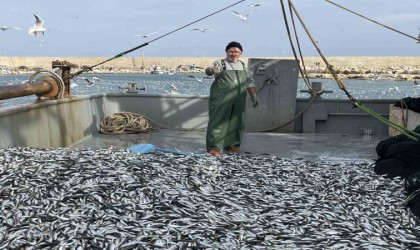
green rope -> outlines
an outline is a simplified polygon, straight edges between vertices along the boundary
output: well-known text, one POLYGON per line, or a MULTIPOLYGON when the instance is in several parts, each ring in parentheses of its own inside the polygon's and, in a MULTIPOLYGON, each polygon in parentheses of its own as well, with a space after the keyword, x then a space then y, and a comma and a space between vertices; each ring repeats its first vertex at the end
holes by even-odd
POLYGON ((399 132, 416 141, 418 141, 420 137, 420 134, 417 133, 411 130, 409 130, 404 127, 390 121, 391 120, 386 119, 382 116, 365 106, 356 101, 356 102, 353 103, 359 108, 391 127, 399 132))
MULTIPOLYGON (((332 65, 330 65, 328 61, 321 51, 317 44, 311 35, 309 31, 296 9, 291 0, 288 0, 289 6, 293 11, 296 15, 302 25, 303 28, 314 46, 325 63, 329 71, 332 75, 340 89, 345 92, 351 103, 357 107, 358 107, 375 118, 391 127, 410 138, 416 141, 418 141, 420 137, 420 134, 416 133, 386 119, 379 114, 375 112, 367 107, 361 104, 347 91, 346 87, 337 74, 332 65)), ((284 9, 283 0, 281 0, 282 9, 284 14, 284 9)), ((325 0, 329 2, 331 1, 325 0)), ((292 16, 292 10, 291 13, 292 16)), ((287 27, 287 22, 286 25, 287 27)))

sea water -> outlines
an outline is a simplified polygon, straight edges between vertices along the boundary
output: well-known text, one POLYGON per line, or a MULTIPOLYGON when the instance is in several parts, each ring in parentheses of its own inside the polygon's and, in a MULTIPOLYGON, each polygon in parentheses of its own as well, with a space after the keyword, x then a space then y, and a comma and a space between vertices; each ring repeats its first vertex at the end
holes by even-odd
MULTIPOLYGON (((78 78, 71 82, 70 94, 74 96, 79 95, 86 95, 100 93, 122 93, 126 91, 127 84, 132 82, 136 83, 138 87, 144 87, 146 90, 139 90, 138 93, 147 94, 165 94, 188 95, 208 95, 213 79, 205 79, 201 82, 197 81, 193 76, 201 79, 205 74, 196 74, 192 75, 184 74, 175 74, 171 75, 167 74, 83 74, 79 77, 85 77, 91 80, 95 77, 101 79, 90 85, 85 80, 78 78)), ((420 86, 413 85, 413 81, 370 80, 360 80, 350 79, 348 80, 342 80, 350 94, 356 99, 401 99, 407 97, 419 98, 420 92, 420 86)), ((311 79, 311 82, 322 82, 322 89, 333 92, 331 93, 323 93, 322 98, 329 99, 347 99, 346 94, 338 86, 334 79, 311 79)), ((0 100, 0 109, 12 106, 20 106, 32 102, 38 98, 34 95, 4 100, 0 100)), ((0 86, 20 84, 25 80, 29 79, 30 75, 2 75, 0 78, 0 86)), ((302 91, 309 90, 303 79, 299 79, 298 83, 296 96, 299 98, 309 98, 310 94, 302 91)))

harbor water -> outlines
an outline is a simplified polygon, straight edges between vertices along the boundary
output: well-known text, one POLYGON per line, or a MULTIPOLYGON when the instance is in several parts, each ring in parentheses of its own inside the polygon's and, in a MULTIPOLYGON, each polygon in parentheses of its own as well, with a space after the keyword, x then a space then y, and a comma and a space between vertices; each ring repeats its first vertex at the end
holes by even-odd
MULTIPOLYGON (((192 75, 184 74, 175 74, 171 75, 167 74, 84 74, 71 81, 71 87, 70 91, 71 95, 85 95, 101 93, 109 93, 122 92, 126 91, 127 83, 136 83, 138 87, 144 87, 146 90, 139 90, 139 93, 150 94, 168 94, 191 95, 208 95, 213 79, 196 80, 203 78, 205 74, 196 74, 192 75), (98 78, 95 83, 89 84, 83 77, 89 79, 98 78)), ((347 89, 352 96, 358 100, 365 99, 394 99, 398 100, 407 97, 418 97, 420 93, 420 85, 416 85, 411 81, 375 80, 361 80, 349 79, 343 81, 347 89)), ((348 99, 343 91, 339 89, 334 79, 311 79, 312 82, 322 82, 322 89, 333 92, 323 94, 321 98, 330 99, 348 99)), ((37 97, 33 95, 6 100, 0 100, 0 109, 20 106, 35 101, 37 97)), ((0 78, 0 86, 20 84, 24 81, 29 79, 30 75, 2 75, 0 78)), ((297 98, 308 98, 311 96, 306 92, 300 92, 308 89, 303 79, 298 79, 298 86, 296 94, 297 98)))

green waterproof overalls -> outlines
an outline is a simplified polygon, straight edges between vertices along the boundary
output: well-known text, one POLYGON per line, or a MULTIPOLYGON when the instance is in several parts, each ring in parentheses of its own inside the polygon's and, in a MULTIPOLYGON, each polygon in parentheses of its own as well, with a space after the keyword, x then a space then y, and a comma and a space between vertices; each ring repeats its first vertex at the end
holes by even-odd
POLYGON ((220 150, 224 148, 233 148, 240 147, 241 143, 242 133, 244 126, 244 114, 247 91, 247 72, 244 65, 244 70, 226 70, 223 60, 222 62, 223 70, 218 74, 210 89, 209 106, 209 120, 207 128, 206 143, 207 151, 214 150, 220 150))

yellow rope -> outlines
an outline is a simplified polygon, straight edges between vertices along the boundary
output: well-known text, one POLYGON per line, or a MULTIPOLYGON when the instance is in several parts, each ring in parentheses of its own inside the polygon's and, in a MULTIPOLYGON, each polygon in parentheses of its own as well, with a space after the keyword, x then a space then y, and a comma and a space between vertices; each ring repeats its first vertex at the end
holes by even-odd
POLYGON ((408 124, 408 109, 409 111, 407 103, 402 99, 400 100, 401 108, 401 112, 402 116, 401 118, 401 122, 403 125, 403 127, 407 128, 408 124))
POLYGON ((144 116, 135 113, 127 112, 119 112, 104 118, 100 124, 100 132, 104 134, 128 134, 146 132, 150 132, 156 129, 152 127, 144 116))
MULTIPOLYGON (((420 134, 417 133, 390 121, 390 120, 383 118, 383 117, 367 107, 363 105, 352 96, 346 88, 345 84, 342 82, 337 73, 333 68, 333 67, 328 61, 321 51, 315 40, 314 40, 292 2, 292 0, 288 0, 290 10, 292 15, 292 9, 293 12, 299 20, 304 30, 321 57, 325 64, 326 64, 327 68, 332 75, 336 82, 339 88, 346 94, 349 99, 354 105, 356 107, 358 107, 378 120, 382 122, 403 134, 414 140, 419 140, 420 134)), ((280 0, 284 14, 284 9, 283 0, 280 0)))

